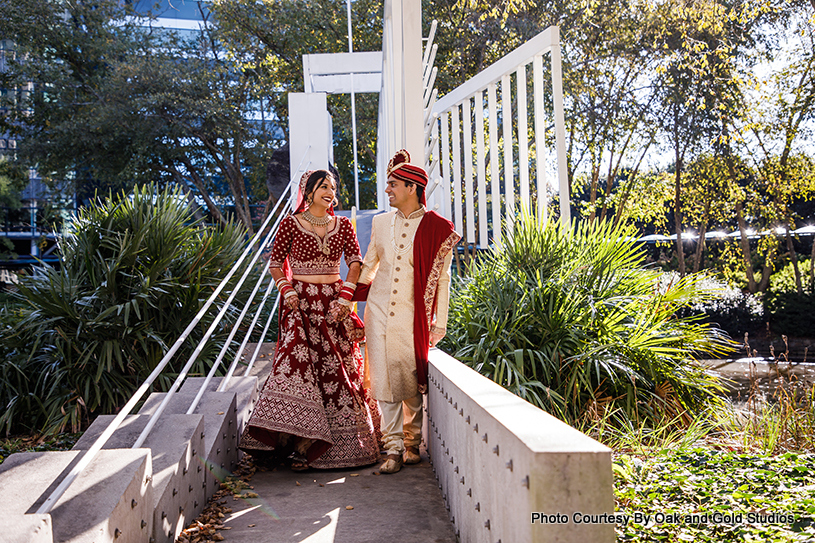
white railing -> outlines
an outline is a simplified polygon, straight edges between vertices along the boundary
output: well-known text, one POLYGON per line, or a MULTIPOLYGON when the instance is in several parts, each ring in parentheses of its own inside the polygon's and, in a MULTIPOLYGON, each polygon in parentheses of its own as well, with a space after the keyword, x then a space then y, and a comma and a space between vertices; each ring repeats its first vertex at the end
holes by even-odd
POLYGON ((560 202, 560 219, 567 224, 570 220, 559 32, 558 27, 550 27, 455 89, 436 101, 434 91, 430 91, 436 70, 430 67, 436 48, 426 51, 425 81, 431 86, 425 88, 426 146, 425 165, 431 177, 427 193, 428 205, 453 221, 466 243, 486 247, 494 240, 500 239, 502 224, 506 223, 509 232, 520 207, 529 209, 535 199, 540 218, 546 219, 549 192, 556 192, 550 185, 551 167, 556 169, 560 202), (544 58, 548 53, 552 112, 547 113, 545 99, 544 58), (554 152, 547 142, 554 132, 554 152), (532 84, 531 100, 527 93, 530 77, 532 84), (548 164, 553 153, 556 158, 553 165, 548 164))
MULTIPOLYGON (((253 252, 253 256, 216 317, 198 344, 159 406, 151 415, 144 429, 131 448, 141 447, 181 384, 215 329, 219 325, 231 303, 255 265, 263 250, 271 241, 286 211, 291 208, 291 197, 286 199, 281 196, 241 255, 200 310, 151 373, 99 437, 37 510, 38 514, 48 514, 68 488, 88 466, 114 434, 168 364, 192 331, 196 327, 234 275, 240 270, 249 254, 253 252), (284 204, 277 219, 261 243, 257 245, 262 233, 269 225, 281 204, 284 204)), ((229 337, 188 411, 192 413, 221 362, 251 304, 251 298, 233 327, 229 337)), ((221 385, 223 390, 231 377, 261 312, 273 285, 271 281, 262 301, 259 305, 253 322, 221 385)), ((291 189, 299 178, 297 167, 284 194, 292 194, 291 189)), ((264 265, 264 269, 257 281, 252 296, 256 294, 267 273, 264 265)), ((263 333, 264 338, 274 312, 274 307, 263 333)))

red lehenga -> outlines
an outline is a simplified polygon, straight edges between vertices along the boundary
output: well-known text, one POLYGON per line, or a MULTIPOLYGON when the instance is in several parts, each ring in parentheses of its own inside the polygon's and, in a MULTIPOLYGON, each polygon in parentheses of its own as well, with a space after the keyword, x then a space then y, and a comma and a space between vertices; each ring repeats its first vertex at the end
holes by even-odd
MULTIPOLYGON (((262 389, 258 401, 242 436, 240 448, 250 454, 276 450, 280 433, 314 440, 305 453, 309 466, 316 468, 340 468, 371 464, 379 459, 379 413, 377 405, 363 386, 363 361, 358 344, 364 337, 361 321, 355 312, 340 323, 329 323, 327 317, 330 301, 337 299, 343 281, 320 284, 291 280, 300 301, 300 308, 292 311, 282 302, 279 317, 279 331, 272 371, 262 389)), ((338 217, 323 239, 305 228, 292 215, 283 220, 274 242, 269 267, 282 267, 287 256, 294 275, 339 274, 339 262, 344 252, 347 264, 361 261, 359 246, 351 223, 346 217, 338 217)))

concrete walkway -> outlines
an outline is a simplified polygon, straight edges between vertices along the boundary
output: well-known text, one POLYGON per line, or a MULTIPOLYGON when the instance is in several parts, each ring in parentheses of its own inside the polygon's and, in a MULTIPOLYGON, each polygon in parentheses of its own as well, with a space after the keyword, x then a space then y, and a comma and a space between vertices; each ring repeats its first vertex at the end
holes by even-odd
MULTIPOLYGON (((228 497, 227 504, 233 511, 222 521, 230 530, 220 532, 228 542, 265 543, 374 543, 406 541, 428 543, 456 543, 456 537, 424 446, 421 451, 423 460, 419 465, 405 466, 398 474, 378 475, 378 463, 368 467, 332 470, 312 470, 296 473, 282 467, 272 471, 256 471, 250 482, 258 498, 237 499, 228 497)), ((252 374, 257 375, 261 387, 268 375, 275 343, 264 343, 252 374)), ((255 346, 250 345, 245 356, 248 361, 255 346)))
POLYGON ((258 498, 239 499, 228 498, 227 503, 233 512, 222 521, 230 530, 221 532, 228 542, 275 543, 374 543, 408 541, 427 543, 456 543, 456 538, 430 465, 425 454, 422 464, 404 467, 401 472, 391 475, 377 475, 376 465, 362 469, 314 470, 296 473, 286 469, 256 472, 250 482, 258 498))

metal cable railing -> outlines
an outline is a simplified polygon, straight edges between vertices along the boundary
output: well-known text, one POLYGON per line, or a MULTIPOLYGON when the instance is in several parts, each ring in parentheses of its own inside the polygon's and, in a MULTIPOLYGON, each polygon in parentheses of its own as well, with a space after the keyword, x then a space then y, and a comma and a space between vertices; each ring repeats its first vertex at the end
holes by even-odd
MULTIPOLYGON (((214 331, 220 323, 238 292, 257 262, 264 248, 270 243, 274 236, 283 214, 282 212, 249 263, 216 317, 201 339, 185 365, 179 373, 173 384, 159 406, 151 415, 146 426, 132 447, 137 448, 141 447, 175 393, 178 389, 214 331)), ((251 298, 249 299, 240 317, 234 325, 229 337, 208 375, 210 380, 224 354, 242 321, 251 298)), ((193 412, 209 381, 205 379, 191 408, 193 412)), ((277 205, 269 214, 258 234, 266 227, 277 209, 277 205)), ((257 290, 266 273, 264 269, 256 285, 253 295, 257 290)), ((228 277, 233 273, 241 263, 241 258, 233 267, 228 277)), ((291 179, 286 191, 293 185, 295 179, 291 179)), ((284 211, 290 205, 288 204, 284 207, 284 211)), ((278 206, 282 200, 282 198, 278 200, 278 206)))
MULTIPOLYGON (((246 279, 251 272, 265 247, 269 245, 274 236, 286 209, 290 207, 291 195, 282 211, 249 263, 216 317, 200 341, 156 410, 151 414, 145 427, 131 448, 140 448, 153 428, 187 375, 189 370, 195 362, 212 334, 220 323, 246 279)), ((229 339, 225 344, 217 360, 208 374, 208 379, 213 374, 235 334, 246 311, 244 310, 234 325, 229 339)), ((275 207, 268 215, 262 226, 253 239, 257 238, 266 227, 274 215, 283 198, 279 198, 275 207)), ((192 412, 203 394, 208 383, 206 378, 188 412, 192 412)), ((223 282, 227 282, 241 264, 246 254, 246 251, 232 268, 223 282)), ((295 180, 299 166, 283 193, 289 192, 295 180)), ((254 294, 265 276, 266 270, 264 270, 255 287, 254 294)), ((250 297, 245 307, 252 301, 250 297)), ((250 243, 249 249, 255 244, 250 243)))
MULTIPOLYGON (((89 465, 120 426, 165 368, 192 331, 196 327, 245 260, 274 216, 274 212, 270 212, 257 232, 248 242, 247 247, 198 312, 190 323, 150 374, 98 438, 84 454, 37 510, 37 514, 47 514, 74 481, 89 465)), ((206 341, 222 318, 232 300, 259 256, 263 247, 272 237, 275 230, 271 229, 240 281, 234 288, 229 298, 182 371, 184 377, 206 341)), ((135 449, 141 445, 163 409, 184 378, 180 375, 158 409, 153 415, 134 446, 135 449)), ((309 145, 294 174, 299 171, 310 147, 309 145)), ((295 181, 293 177, 286 188, 289 191, 295 181)), ((283 198, 277 200, 279 205, 283 198)), ((278 220, 274 225, 280 225, 278 220)))

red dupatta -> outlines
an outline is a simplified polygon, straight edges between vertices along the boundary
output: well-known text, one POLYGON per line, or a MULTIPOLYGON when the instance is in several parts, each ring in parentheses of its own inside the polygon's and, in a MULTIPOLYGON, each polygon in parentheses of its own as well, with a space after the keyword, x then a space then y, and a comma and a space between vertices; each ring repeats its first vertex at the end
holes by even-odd
POLYGON ((455 232, 453 223, 433 211, 427 211, 417 229, 413 245, 414 267, 414 348, 416 363, 418 385, 426 390, 428 369, 428 358, 430 343, 430 329, 437 297, 438 284, 445 258, 461 237, 455 232))

